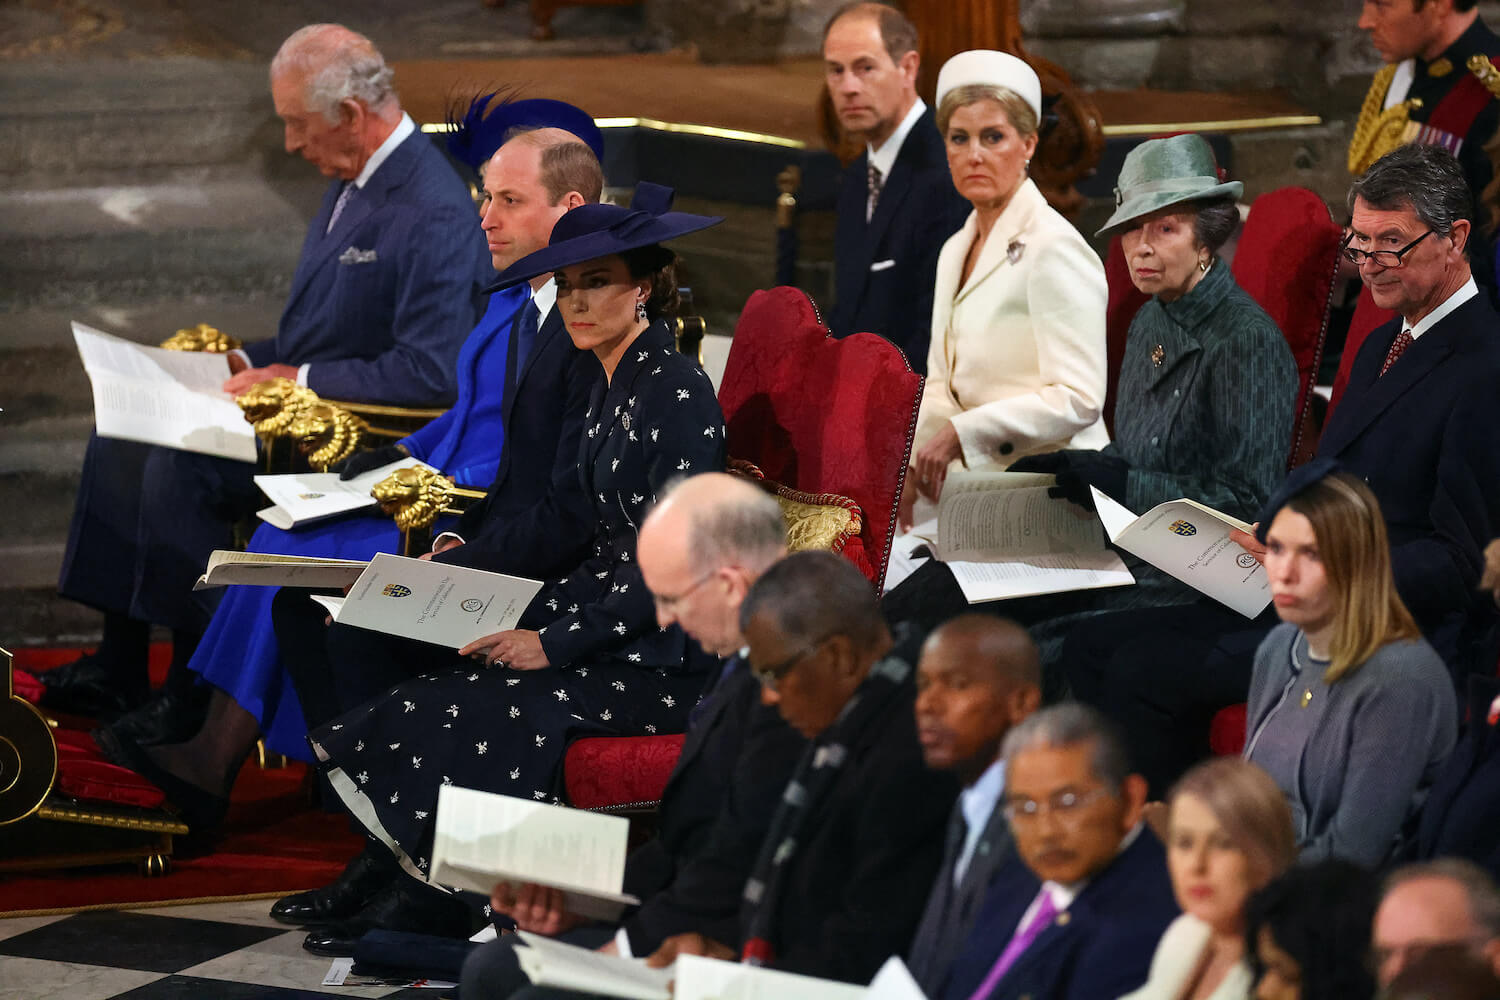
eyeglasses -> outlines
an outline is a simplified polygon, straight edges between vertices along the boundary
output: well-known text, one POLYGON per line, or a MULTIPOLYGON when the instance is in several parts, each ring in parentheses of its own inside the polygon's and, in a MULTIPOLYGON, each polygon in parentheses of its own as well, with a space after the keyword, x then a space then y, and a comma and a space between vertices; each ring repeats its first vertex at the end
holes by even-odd
POLYGON ((1402 265, 1404 256, 1435 231, 1429 230, 1398 250, 1392 251, 1388 250, 1368 251, 1350 247, 1349 243, 1354 237, 1353 233, 1347 234, 1341 244, 1341 253, 1347 260, 1356 265, 1362 265, 1367 258, 1383 268, 1394 268, 1402 265))
POLYGON ((803 660, 818 650, 832 636, 825 636, 804 646, 795 653, 783 660, 771 666, 763 668, 751 668, 752 675, 765 687, 774 692, 778 689, 779 680, 803 660))
POLYGON ((1100 787, 1087 792, 1065 790, 1052 794, 1045 803, 1027 798, 1008 799, 1003 806, 1004 815, 1012 824, 1037 822, 1044 814, 1050 813, 1064 820, 1070 819, 1086 806, 1109 793, 1107 789, 1100 787))
POLYGON ((658 610, 670 613, 700 587, 719 572, 718 568, 707 572, 698 577, 685 589, 677 595, 667 595, 653 594, 654 603, 658 610))

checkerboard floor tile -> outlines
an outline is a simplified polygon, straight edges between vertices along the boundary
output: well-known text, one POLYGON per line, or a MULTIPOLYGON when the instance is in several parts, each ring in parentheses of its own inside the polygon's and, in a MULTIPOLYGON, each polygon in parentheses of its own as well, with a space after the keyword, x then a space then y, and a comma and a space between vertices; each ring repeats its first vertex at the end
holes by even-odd
POLYGON ((323 987, 319 985, 331 961, 308 953, 299 946, 306 933, 277 923, 268 918, 269 900, 122 911, 103 911, 57 916, 0 919, 0 1000, 114 1000, 121 997, 131 1000, 325 1000, 329 995, 397 1000, 440 1000, 453 991, 408 989, 323 987))

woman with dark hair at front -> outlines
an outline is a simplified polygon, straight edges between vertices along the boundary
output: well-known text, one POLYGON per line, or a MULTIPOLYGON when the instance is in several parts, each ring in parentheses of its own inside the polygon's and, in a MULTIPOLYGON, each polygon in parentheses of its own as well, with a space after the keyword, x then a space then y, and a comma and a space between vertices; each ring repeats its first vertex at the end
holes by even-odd
POLYGON ((346 953, 363 931, 380 926, 452 935, 469 933, 464 908, 439 890, 425 885, 439 786, 448 783, 531 799, 556 801, 567 742, 578 736, 682 732, 702 685, 703 660, 678 627, 658 627, 654 605, 635 560, 636 530, 658 493, 673 476, 724 469, 724 421, 709 379, 695 362, 678 352, 665 318, 676 308, 675 254, 660 242, 716 224, 720 219, 669 211, 672 190, 642 183, 631 209, 597 203, 574 208, 555 224, 549 245, 511 265, 501 276, 498 288, 552 272, 557 288, 557 307, 575 347, 594 353, 600 365, 579 444, 579 481, 598 520, 591 556, 565 577, 544 585, 515 628, 480 638, 459 651, 451 666, 394 686, 385 696, 310 734, 313 750, 333 788, 372 838, 390 850, 389 885, 350 921, 311 932, 304 947, 328 954, 346 953))
POLYGON ((1387 860, 1456 741, 1456 697, 1445 664, 1424 638, 1395 588, 1385 521, 1370 487, 1326 459, 1316 459, 1291 475, 1260 518, 1257 538, 1266 546, 1265 567, 1279 624, 1256 651, 1248 701, 1245 758, 1262 767, 1280 785, 1290 804, 1302 860, 1339 857, 1374 868, 1387 860))
POLYGON ((1328 860, 1308 866, 1294 867, 1252 896, 1246 909, 1246 950, 1255 983, 1253 996, 1258 1000, 1370 1000, 1376 987, 1368 965, 1371 928, 1378 901, 1378 881, 1362 868, 1344 861, 1328 860))

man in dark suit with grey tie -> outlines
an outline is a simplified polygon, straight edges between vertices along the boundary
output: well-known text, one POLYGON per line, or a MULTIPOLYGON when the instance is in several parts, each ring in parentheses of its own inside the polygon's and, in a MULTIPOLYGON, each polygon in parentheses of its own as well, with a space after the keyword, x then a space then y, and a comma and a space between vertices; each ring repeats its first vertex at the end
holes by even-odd
POLYGON ((1033 713, 1041 701, 1039 653, 1027 632, 1015 623, 988 615, 966 614, 948 621, 927 638, 918 664, 916 720, 925 763, 930 768, 955 772, 964 785, 951 816, 943 861, 909 952, 908 966, 927 997, 941 996, 952 963, 967 936, 994 875, 1015 854, 1009 828, 1001 806, 1006 771, 1000 757, 1000 745, 1011 728, 1033 713))
POLYGON ((916 29, 900 11, 881 3, 855 2, 836 9, 825 29, 823 48, 827 89, 841 129, 865 141, 865 151, 844 170, 839 189, 835 241, 835 303, 829 326, 838 338, 865 331, 879 334, 901 347, 914 371, 926 371, 937 257, 944 241, 961 227, 971 208, 953 186, 934 112, 916 95, 918 60, 916 29))
MULTIPOLYGON (((762 704, 760 686, 741 653, 740 606, 753 581, 785 554, 785 529, 776 501, 749 483, 718 472, 688 478, 665 494, 641 527, 638 559, 662 625, 678 624, 707 651, 725 657, 723 669, 692 715, 683 750, 662 797, 657 835, 629 855, 623 889, 644 901, 617 926, 587 923, 564 910, 560 893, 537 886, 498 886, 492 903, 524 929, 583 945, 638 956, 650 954, 669 936, 693 928, 731 941, 736 934, 741 891, 781 793, 806 743, 771 706, 762 704)), ((475 951, 463 968, 462 993, 468 1000, 506 997, 527 982, 513 955, 513 935, 475 951)))

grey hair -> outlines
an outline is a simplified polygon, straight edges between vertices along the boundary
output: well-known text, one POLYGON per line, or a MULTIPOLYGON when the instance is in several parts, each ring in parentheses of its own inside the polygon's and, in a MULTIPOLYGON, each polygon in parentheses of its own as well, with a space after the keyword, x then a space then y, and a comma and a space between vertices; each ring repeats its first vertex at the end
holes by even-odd
MULTIPOLYGON (((689 546, 699 567, 704 571, 711 571, 734 563, 757 575, 784 556, 786 551, 786 531, 779 504, 773 497, 750 483, 736 480, 734 486, 712 502, 695 504, 687 509, 689 546)), ((668 483, 657 504, 665 503, 690 477, 682 477, 668 483)))
POLYGON ((1347 201, 1348 210, 1352 213, 1356 200, 1361 199, 1372 208, 1384 211, 1397 211, 1410 207, 1423 225, 1442 236, 1449 236, 1455 223, 1461 220, 1472 222, 1473 196, 1461 168, 1453 155, 1439 147, 1422 143, 1408 143, 1384 155, 1351 185, 1347 201))
POLYGON ((766 570, 749 590, 740 608, 740 625, 743 633, 758 614, 767 614, 788 645, 804 645, 836 635, 848 636, 860 648, 868 648, 888 633, 874 590, 862 573, 843 557, 824 551, 805 551, 786 556, 766 570))
POLYGON ((1489 937, 1500 937, 1500 888, 1484 869, 1470 860, 1456 857, 1444 857, 1433 860, 1408 864, 1397 868, 1387 877, 1382 887, 1382 898, 1386 897, 1400 885, 1423 879, 1446 879, 1458 884, 1464 891, 1472 919, 1489 937))
POLYGON ((1015 755, 1028 750, 1044 748, 1064 749, 1087 743, 1092 745, 1090 764, 1094 776, 1114 794, 1119 794, 1131 770, 1124 744, 1114 725, 1096 710, 1083 704, 1069 701, 1060 703, 1036 712, 1011 729, 1004 739, 1001 753, 1008 770, 1015 755))
POLYGON ((308 108, 332 123, 338 121, 341 101, 355 99, 373 112, 385 112, 398 105, 393 83, 393 71, 388 67, 379 51, 367 37, 338 24, 312 24, 299 29, 284 41, 271 63, 271 78, 292 74, 304 81, 304 99, 308 108))
POLYGON ((1240 223, 1239 211, 1234 199, 1228 197, 1199 202, 1193 222, 1193 232, 1198 243, 1214 254, 1226 243, 1240 223))

